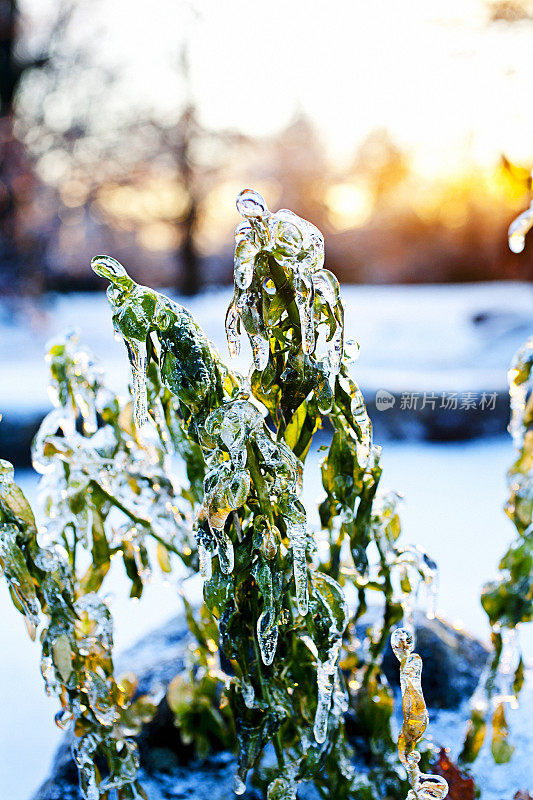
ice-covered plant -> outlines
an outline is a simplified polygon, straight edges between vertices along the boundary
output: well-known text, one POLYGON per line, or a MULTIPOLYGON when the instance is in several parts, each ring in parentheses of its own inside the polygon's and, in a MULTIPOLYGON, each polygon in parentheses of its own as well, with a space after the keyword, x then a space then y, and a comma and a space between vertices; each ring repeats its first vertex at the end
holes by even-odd
POLYGON ((135 796, 136 756, 129 734, 136 732, 136 704, 146 711, 152 701, 134 697, 131 679, 120 684, 112 676, 110 628, 106 627, 105 666, 88 667, 77 639, 79 614, 108 619, 108 611, 96 596, 114 553, 123 558, 135 595, 148 575, 148 543, 155 539, 162 568, 169 570, 174 553, 189 570, 198 568, 204 577, 204 604, 198 610, 185 600, 192 644, 185 669, 168 687, 167 697, 183 742, 193 744, 201 756, 210 748, 237 748, 236 794, 245 792, 247 776, 273 800, 292 800, 300 781, 312 781, 323 798, 400 797, 406 788, 404 771, 396 756, 391 730, 393 698, 381 668, 384 647, 396 622, 412 625, 410 609, 419 583, 432 585, 436 566, 418 547, 399 547, 400 526, 395 493, 378 494, 381 470, 364 399, 348 368, 350 359, 344 344, 344 317, 338 282, 324 267, 323 237, 313 225, 286 210, 270 213, 259 194, 246 189, 236 202, 244 221, 236 229, 234 298, 227 313, 226 328, 230 354, 238 354, 241 332, 247 333, 253 364, 246 377, 227 368, 187 310, 165 296, 134 282, 119 263, 106 255, 93 259, 93 270, 110 281, 108 292, 116 332, 123 337, 132 371, 133 409, 105 391, 82 356, 64 356, 68 343, 55 355, 56 407, 36 439, 34 460, 44 474, 48 531, 38 535, 33 522, 34 546, 20 535, 16 545, 36 587, 43 583, 30 554, 59 550, 74 599, 73 632, 67 634, 64 650, 78 666, 66 680, 65 657, 54 657, 55 633, 45 635, 45 666, 66 708, 76 719, 76 751, 85 796, 91 799, 115 786, 121 797, 135 796), (331 436, 321 466, 324 494, 316 499, 318 513, 311 515, 300 500, 305 463, 315 433, 325 425, 331 436), (172 455, 185 460, 187 479, 181 489, 172 476, 172 455), (361 621, 372 597, 381 602, 361 638, 361 621), (95 765, 96 752, 108 756, 108 774, 101 774, 95 765), (131 753, 124 769, 108 753, 131 753), (87 670, 98 676, 96 700, 87 670), (78 552, 91 550, 83 570, 78 552))
MULTIPOLYGON (((518 628, 521 624, 532 621, 533 616, 533 336, 518 351, 514 357, 508 374, 511 415, 509 429, 516 452, 516 459, 507 474, 509 496, 504 510, 515 526, 517 534, 499 564, 500 573, 497 579, 484 585, 481 602, 490 622, 493 651, 472 700, 472 711, 461 759, 467 762, 475 760, 484 742, 488 717, 491 716, 492 739, 491 746, 494 759, 498 762, 506 762, 512 757, 513 748, 509 741, 505 709, 508 704, 515 705, 524 679, 524 665, 519 645, 518 628)), ((521 252, 525 245, 525 237, 533 224, 533 205, 519 216, 509 227, 509 245, 513 252, 521 252)))
POLYGON ((32 639, 41 624, 42 670, 47 692, 57 694, 61 705, 55 721, 62 728, 74 726, 75 738, 74 756, 78 765, 83 796, 91 800, 116 787, 122 799, 137 796, 138 755, 133 737, 153 712, 158 698, 134 697, 136 683, 128 676, 116 681, 113 673, 112 650, 112 622, 109 610, 97 594, 115 556, 121 558, 132 585, 131 596, 139 596, 150 571, 146 543, 149 537, 157 541, 159 559, 165 569, 169 551, 176 552, 187 565, 192 560, 186 512, 188 505, 165 472, 165 452, 155 439, 151 444, 140 443, 133 421, 131 402, 122 402, 106 388, 88 353, 79 347, 75 333, 51 344, 47 357, 51 372, 51 392, 54 408, 44 420, 33 444, 33 464, 42 475, 40 487, 46 522, 38 531, 31 508, 14 481, 12 466, 3 460, 0 487, 0 561, 15 605, 24 615, 32 639), (96 764, 104 761, 107 773, 102 776, 96 764))

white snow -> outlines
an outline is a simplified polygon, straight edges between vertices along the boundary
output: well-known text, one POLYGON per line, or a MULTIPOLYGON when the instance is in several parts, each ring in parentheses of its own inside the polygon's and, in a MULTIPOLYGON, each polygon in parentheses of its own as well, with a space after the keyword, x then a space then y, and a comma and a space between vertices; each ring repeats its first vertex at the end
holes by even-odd
MULTIPOLYGON (((357 379, 363 389, 372 392, 380 388, 392 391, 505 391, 507 369, 512 356, 533 329, 533 285, 519 282, 425 286, 344 286, 342 290, 345 308, 347 338, 357 338, 362 348, 356 371, 357 379), (475 325, 474 318, 481 314, 487 315, 485 321, 475 325)), ((52 297, 38 313, 25 310, 14 318, 9 317, 5 304, 0 303, 0 335, 2 343, 0 354, 0 410, 6 413, 46 409, 48 405, 46 390, 47 371, 43 361, 46 341, 73 327, 82 330, 82 339, 104 365, 112 388, 123 390, 130 375, 121 343, 113 338, 109 307, 103 293, 91 295, 75 294, 52 297)), ((193 298, 182 299, 223 355, 228 356, 223 325, 225 310, 232 296, 229 288, 211 290, 193 298)), ((250 352, 244 336, 242 352, 235 367, 247 372, 250 352)))

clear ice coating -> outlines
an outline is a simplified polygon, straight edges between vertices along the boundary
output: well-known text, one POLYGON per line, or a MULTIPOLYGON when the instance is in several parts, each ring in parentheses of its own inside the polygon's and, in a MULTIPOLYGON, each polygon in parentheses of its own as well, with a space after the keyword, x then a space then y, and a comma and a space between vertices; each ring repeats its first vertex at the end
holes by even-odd
POLYGON ((80 344, 74 332, 50 343, 47 358, 51 373, 50 396, 55 407, 44 419, 31 449, 34 467, 42 476, 38 490, 48 524, 37 531, 33 517, 20 491, 12 483, 12 470, 0 469, 0 504, 17 502, 19 513, 17 548, 3 557, 1 551, 12 544, 8 530, 0 523, 0 559, 14 558, 13 567, 9 561, 6 575, 13 573, 16 590, 25 596, 21 606, 27 609, 33 630, 48 617, 42 636, 41 668, 47 692, 59 695, 62 706, 55 719, 60 728, 75 723, 89 732, 76 743, 75 756, 80 772, 80 784, 85 798, 95 798, 108 789, 123 787, 135 781, 138 765, 136 746, 122 727, 121 714, 128 704, 113 677, 111 616, 105 604, 95 594, 105 576, 112 552, 122 553, 141 583, 149 577, 150 571, 145 539, 148 535, 177 552, 189 548, 190 539, 181 498, 166 473, 165 462, 171 443, 164 418, 159 419, 160 441, 141 443, 132 424, 131 402, 115 397, 105 386, 101 371, 80 344), (98 553, 99 559, 78 577, 71 567, 78 545, 98 553), (109 776, 99 784, 94 766, 95 754, 108 760, 109 776), (40 570, 37 597, 33 581, 28 582, 28 563, 40 570), (25 530, 26 551, 20 548, 22 526, 25 530))
POLYGON ((402 698, 403 723, 398 740, 398 752, 400 760, 406 768, 411 789, 408 794, 408 800, 441 800, 446 797, 449 788, 445 779, 439 776, 422 773, 419 767, 420 754, 416 749, 417 744, 423 736, 428 724, 428 714, 423 695, 421 684, 422 658, 414 652, 414 637, 411 631, 404 628, 396 628, 391 637, 391 646, 400 663, 400 679, 402 698))
POLYGON ((148 344, 156 338, 160 350, 159 357, 161 380, 167 388, 196 414, 205 413, 206 402, 216 396, 221 396, 220 373, 214 351, 206 337, 187 310, 167 297, 135 282, 119 262, 108 256, 97 256, 92 260, 91 265, 96 274, 106 278, 111 282, 106 294, 113 310, 113 323, 116 333, 123 338, 131 368, 136 424, 141 427, 148 419, 146 373, 148 344))
POLYGON ((269 211, 263 198, 255 190, 245 189, 237 198, 237 209, 245 221, 238 226, 235 233, 235 293, 226 318, 226 330, 230 355, 239 355, 240 322, 249 337, 255 369, 262 372, 268 363, 270 348, 270 336, 263 305, 263 292, 267 295, 290 291, 299 316, 301 346, 304 353, 314 354, 316 346, 315 302, 320 303, 328 308, 330 332, 328 336, 329 363, 331 371, 335 376, 339 372, 343 354, 343 309, 337 280, 324 266, 324 243, 322 235, 315 226, 285 208, 273 213, 269 211), (268 258, 273 258, 280 268, 276 275, 270 274, 268 258))
MULTIPOLYGON (((250 458, 255 458, 254 450, 260 454, 265 474, 254 478, 264 481, 268 497, 278 495, 287 526, 287 534, 292 551, 298 610, 304 616, 308 609, 308 570, 306 556, 308 535, 305 510, 298 499, 302 486, 303 467, 301 463, 284 442, 277 442, 266 426, 262 414, 254 404, 247 400, 239 399, 223 403, 206 418, 202 440, 207 466, 204 484, 204 500, 196 525, 197 546, 202 548, 200 562, 204 577, 210 574, 210 553, 217 548, 222 571, 231 572, 233 568, 233 545, 224 530, 227 517, 246 502, 251 487, 250 458), (205 528, 203 521, 208 522, 208 532, 205 528)), ((274 656, 278 633, 271 616, 264 613, 256 625, 264 664, 270 664, 274 656)), ((264 497, 269 508, 270 500, 264 497)))
POLYGON ((527 234, 533 226, 533 202, 529 208, 518 216, 511 224, 508 231, 508 241, 510 250, 514 253, 521 253, 525 247, 525 238, 527 234))
POLYGON ((435 618, 438 593, 438 567, 436 563, 427 552, 417 545, 408 545, 396 550, 391 566, 400 569, 401 577, 409 578, 408 584, 409 588, 402 596, 402 604, 404 611, 404 627, 414 631, 413 616, 413 607, 418 595, 419 586, 421 582, 425 585, 427 593, 427 599, 426 616, 430 619, 435 618))

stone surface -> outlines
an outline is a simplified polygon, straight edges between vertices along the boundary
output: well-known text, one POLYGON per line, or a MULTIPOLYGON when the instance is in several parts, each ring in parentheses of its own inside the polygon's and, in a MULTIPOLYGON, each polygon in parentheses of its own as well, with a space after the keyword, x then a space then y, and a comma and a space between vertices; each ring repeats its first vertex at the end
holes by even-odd
MULTIPOLYGON (((138 740, 143 768, 140 778, 150 800, 181 800, 187 798, 198 800, 226 800, 233 797, 233 780, 236 759, 228 753, 219 753, 201 763, 194 761, 190 750, 181 744, 170 710, 164 699, 154 720, 145 727, 138 740)), ((417 620, 417 650, 424 658, 423 686, 428 705, 435 709, 454 709, 469 697, 477 684, 487 653, 478 641, 440 620, 429 621, 420 616, 417 620)), ((143 693, 161 684, 165 685, 181 670, 187 635, 182 618, 176 618, 143 639, 119 660, 117 671, 135 671, 139 678, 139 691, 143 693)), ((70 753, 70 741, 67 736, 58 751, 49 777, 32 800, 81 800, 77 784, 77 772, 70 753)), ((390 647, 385 654, 384 669, 392 685, 398 687, 398 666, 390 647)), ((369 625, 377 619, 377 613, 370 611, 358 624, 358 637, 363 638, 369 625)), ((299 790, 299 800, 319 800, 313 787, 302 786, 299 790)), ((246 793, 247 800, 260 800, 261 796, 251 786, 246 793)))
MULTIPOLYGON (((427 706, 431 709, 456 709, 466 699, 471 697, 478 683, 481 672, 487 657, 487 650, 480 642, 466 632, 457 630, 448 623, 438 618, 431 620, 415 616, 416 632, 416 651, 423 659, 422 686, 427 706)), ((383 669, 391 685, 399 688, 399 677, 398 662, 393 653, 389 641, 384 655, 383 669)))

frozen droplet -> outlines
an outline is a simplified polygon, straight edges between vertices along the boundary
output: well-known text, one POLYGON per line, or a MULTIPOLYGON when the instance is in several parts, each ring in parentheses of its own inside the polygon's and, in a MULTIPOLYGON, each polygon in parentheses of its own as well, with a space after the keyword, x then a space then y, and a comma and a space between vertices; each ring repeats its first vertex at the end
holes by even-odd
POLYGON ((240 214, 247 219, 260 219, 268 214, 268 208, 262 196, 256 191, 252 189, 244 189, 238 196, 236 202, 237 209, 240 214))
POLYGON ((414 638, 412 633, 404 628, 396 628, 393 632, 391 638, 391 645, 394 653, 400 661, 414 650, 414 638))
POLYGON ((226 323, 225 323, 229 354, 231 358, 237 358, 240 353, 240 315, 235 300, 229 306, 226 316, 226 323))
POLYGON ((234 236, 236 244, 243 240, 253 241, 254 237, 254 232, 251 223, 247 220, 245 220, 240 223, 236 227, 234 236))
POLYGON ((530 207, 516 218, 509 227, 508 236, 509 247, 513 253, 519 253, 523 251, 525 247, 525 237, 533 226, 533 202, 530 207))
POLYGON ((239 775, 235 775, 234 780, 233 786, 233 790, 236 795, 240 795, 244 794, 246 790, 246 786, 245 784, 239 775))

